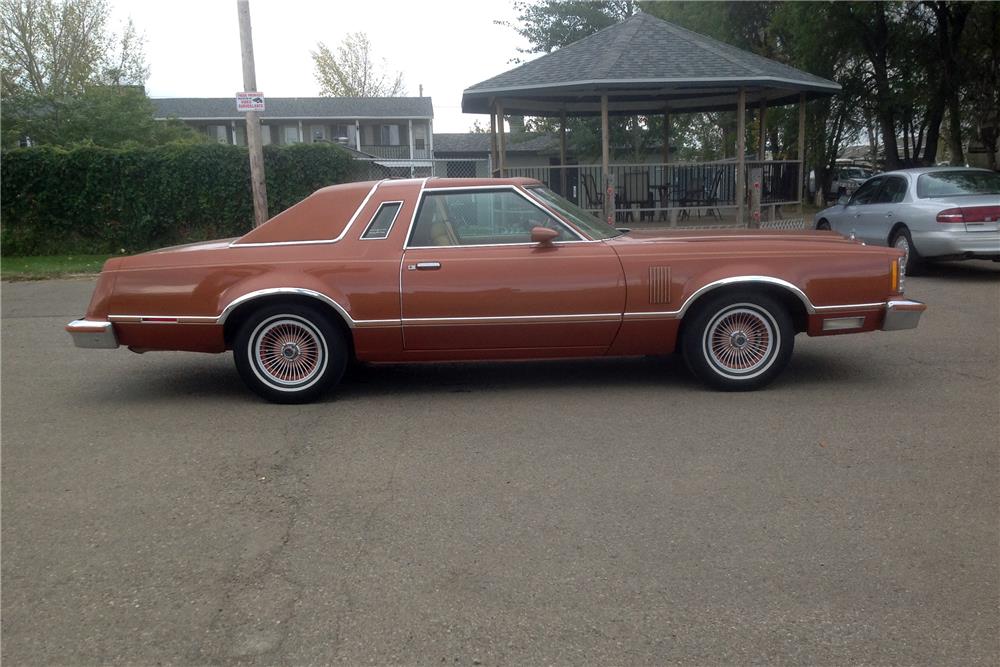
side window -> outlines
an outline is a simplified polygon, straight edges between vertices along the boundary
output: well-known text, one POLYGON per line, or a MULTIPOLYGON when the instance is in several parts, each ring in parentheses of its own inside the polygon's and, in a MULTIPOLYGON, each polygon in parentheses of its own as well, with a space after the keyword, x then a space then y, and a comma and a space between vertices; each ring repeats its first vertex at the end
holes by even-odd
POLYGON ((900 203, 904 198, 906 193, 907 185, 905 179, 898 177, 888 177, 885 181, 882 187, 872 202, 873 203, 900 203))
POLYGON ((531 228, 539 226, 550 228, 560 232, 555 241, 579 240, 563 224, 519 194, 510 190, 476 191, 425 192, 408 246, 497 245, 501 244, 530 243, 531 228))
POLYGON ((885 179, 881 178, 875 178, 867 181, 857 190, 851 198, 848 205, 862 205, 871 203, 879 188, 885 179))
POLYGON ((397 216, 401 206, 402 202, 383 202, 378 209, 362 235, 361 238, 366 240, 379 239, 385 239, 388 235, 397 216))

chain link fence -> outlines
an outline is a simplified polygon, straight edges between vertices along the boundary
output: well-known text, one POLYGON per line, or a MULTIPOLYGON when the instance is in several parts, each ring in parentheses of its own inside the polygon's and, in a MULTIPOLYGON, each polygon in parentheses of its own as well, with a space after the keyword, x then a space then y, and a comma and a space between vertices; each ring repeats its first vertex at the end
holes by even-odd
POLYGON ((458 178, 486 178, 491 177, 489 159, 391 159, 375 158, 373 159, 355 159, 361 166, 359 180, 378 180, 390 178, 420 178, 435 177, 458 178))

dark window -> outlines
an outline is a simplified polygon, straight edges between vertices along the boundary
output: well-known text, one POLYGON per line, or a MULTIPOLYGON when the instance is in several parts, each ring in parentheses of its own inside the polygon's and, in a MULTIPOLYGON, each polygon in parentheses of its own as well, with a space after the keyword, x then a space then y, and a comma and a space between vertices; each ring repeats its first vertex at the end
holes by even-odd
POLYGON ((563 224, 524 197, 510 190, 483 191, 431 192, 424 195, 409 244, 415 246, 497 245, 503 244, 530 243, 531 229, 538 226, 550 228, 560 232, 555 241, 579 240, 563 224))
POLYGON ((380 205, 380 206, 362 235, 362 239, 383 239, 387 237, 397 216, 401 206, 401 202, 386 202, 380 205))
POLYGON ((887 177, 882 187, 874 199, 871 203, 897 203, 902 202, 905 197, 907 187, 907 183, 905 179, 901 177, 887 177))
POLYGON ((862 205, 871 203, 884 179, 880 177, 868 180, 856 191, 849 201, 849 205, 862 205))
POLYGON ((988 171, 970 170, 956 170, 928 173, 920 175, 917 182, 917 197, 924 198, 943 197, 973 195, 991 195, 1000 194, 1000 174, 988 171))

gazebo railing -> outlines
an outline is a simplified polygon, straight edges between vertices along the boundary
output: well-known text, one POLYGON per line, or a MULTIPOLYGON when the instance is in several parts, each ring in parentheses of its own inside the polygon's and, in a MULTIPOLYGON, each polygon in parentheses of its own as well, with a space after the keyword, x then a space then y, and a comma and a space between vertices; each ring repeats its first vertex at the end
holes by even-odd
MULTIPOLYGON (((718 161, 614 164, 609 166, 615 200, 614 208, 616 220, 624 222, 657 222, 668 221, 673 224, 690 219, 711 218, 719 222, 736 222, 738 218, 737 165, 735 160, 718 161)), ((781 215, 780 207, 798 204, 798 181, 802 165, 797 161, 755 161, 746 163, 746 191, 744 224, 754 224, 753 211, 760 213, 756 220, 775 219, 781 215), (755 198, 754 185, 759 177, 759 198, 755 198)), ((535 178, 581 207, 601 215, 606 194, 603 186, 602 169, 600 164, 528 166, 506 166, 503 171, 504 176, 535 178)))

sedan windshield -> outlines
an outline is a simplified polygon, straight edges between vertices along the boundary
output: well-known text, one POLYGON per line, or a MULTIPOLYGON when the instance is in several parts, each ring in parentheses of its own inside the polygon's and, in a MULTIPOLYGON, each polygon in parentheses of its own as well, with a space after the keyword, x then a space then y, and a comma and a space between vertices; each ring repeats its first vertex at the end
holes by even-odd
POLYGON ((917 181, 917 196, 921 198, 929 198, 974 195, 995 195, 1000 194, 1000 174, 988 171, 972 170, 955 170, 951 171, 933 172, 920 175, 917 181))
POLYGON ((528 192, 561 214, 594 240, 601 240, 615 237, 621 235, 621 231, 609 225, 588 211, 576 205, 544 186, 527 187, 528 192))

